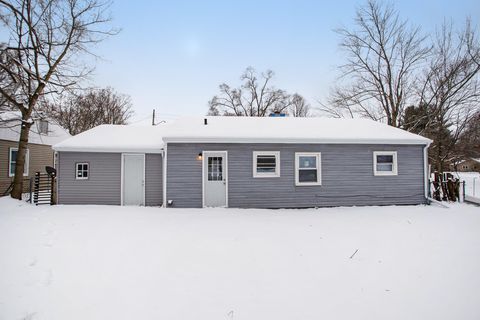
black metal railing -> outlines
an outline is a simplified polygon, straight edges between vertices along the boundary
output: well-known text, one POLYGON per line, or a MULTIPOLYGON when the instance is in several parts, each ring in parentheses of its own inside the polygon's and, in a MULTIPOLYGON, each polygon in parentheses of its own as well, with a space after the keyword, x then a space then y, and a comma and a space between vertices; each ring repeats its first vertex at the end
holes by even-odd
POLYGON ((31 202, 37 205, 46 204, 53 205, 55 201, 54 200, 54 191, 55 177, 45 173, 36 172, 33 181, 33 188, 31 198, 31 202))

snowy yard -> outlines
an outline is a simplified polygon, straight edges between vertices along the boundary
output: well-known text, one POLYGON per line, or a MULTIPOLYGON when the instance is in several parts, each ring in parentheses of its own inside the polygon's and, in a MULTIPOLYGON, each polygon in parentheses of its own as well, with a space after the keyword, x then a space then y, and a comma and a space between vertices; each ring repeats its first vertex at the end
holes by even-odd
POLYGON ((60 320, 69 319, 246 319, 303 319, 480 319, 480 207, 457 204, 446 210, 434 206, 343 208, 300 210, 240 210, 234 209, 196 210, 122 207, 74 206, 35 207, 0 197, 0 319, 60 320))

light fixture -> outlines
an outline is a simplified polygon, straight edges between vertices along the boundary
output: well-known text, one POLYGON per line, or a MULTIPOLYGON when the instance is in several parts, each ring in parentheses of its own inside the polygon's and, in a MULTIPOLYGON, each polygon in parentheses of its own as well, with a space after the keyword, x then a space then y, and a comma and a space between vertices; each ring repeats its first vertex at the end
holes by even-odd
POLYGON ((202 160, 203 159, 203 155, 201 151, 197 156, 196 159, 198 160, 202 160))

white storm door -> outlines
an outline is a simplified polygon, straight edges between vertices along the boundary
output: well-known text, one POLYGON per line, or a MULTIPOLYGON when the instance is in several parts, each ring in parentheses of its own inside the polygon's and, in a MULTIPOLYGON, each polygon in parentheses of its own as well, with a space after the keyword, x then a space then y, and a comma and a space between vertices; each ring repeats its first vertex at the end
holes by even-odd
POLYGON ((227 152, 221 152, 205 151, 203 154, 203 171, 204 177, 203 176, 204 207, 227 207, 227 152))
POLYGON ((135 206, 144 205, 144 174, 145 154, 124 154, 123 157, 123 205, 130 205, 135 206))

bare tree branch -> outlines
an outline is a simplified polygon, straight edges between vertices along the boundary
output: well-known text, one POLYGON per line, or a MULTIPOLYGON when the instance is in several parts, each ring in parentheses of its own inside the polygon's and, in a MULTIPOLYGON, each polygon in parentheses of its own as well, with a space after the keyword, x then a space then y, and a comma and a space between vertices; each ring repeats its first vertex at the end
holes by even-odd
POLYGON ((304 98, 297 94, 291 96, 283 90, 277 89, 269 84, 274 76, 273 71, 269 70, 261 74, 259 79, 255 70, 251 66, 245 70, 240 79, 244 83, 238 88, 232 88, 226 84, 219 85, 220 92, 220 96, 214 96, 209 102, 209 115, 242 116, 267 116, 272 112, 279 112, 288 113, 296 110, 300 111, 294 116, 307 116, 309 107, 304 98), (297 109, 293 109, 296 105, 297 109))
POLYGON ((60 125, 68 130, 71 135, 75 135, 102 124, 127 124, 129 119, 133 116, 132 105, 130 97, 116 92, 111 88, 106 88, 102 89, 90 89, 85 92, 71 93, 59 101, 52 103, 46 103, 41 108, 44 112, 57 121, 60 125))
POLYGON ((377 121, 385 121, 390 125, 398 127, 406 105, 411 102, 415 93, 416 75, 416 69, 428 56, 430 48, 424 44, 426 37, 422 35, 419 28, 410 28, 406 21, 401 20, 397 11, 390 5, 386 5, 370 0, 367 4, 357 10, 354 29, 339 28, 335 31, 341 36, 340 48, 347 54, 347 62, 340 67, 341 76, 339 80, 340 84, 334 88, 327 103, 321 105, 320 110, 332 116, 356 116, 367 117, 377 121))
POLYGON ((480 47, 480 42, 467 19, 464 29, 455 33, 453 23, 444 23, 436 33, 433 54, 430 64, 426 69, 419 92, 420 105, 428 106, 429 110, 425 115, 430 135, 434 142, 430 149, 430 157, 437 170, 442 171, 447 167, 447 162, 455 157, 457 143, 474 115, 480 111, 480 66, 476 61, 480 47), (445 131, 449 132, 449 140, 445 140, 445 131))
POLYGON ((79 86, 80 82, 88 76, 92 69, 86 68, 78 58, 82 54, 90 54, 89 47, 119 32, 107 26, 110 19, 108 12, 111 3, 95 0, 0 0, 0 13, 1 21, 5 24, 9 37, 8 42, 0 48, 0 97, 12 108, 20 111, 22 115, 22 125, 18 150, 12 197, 21 198, 23 179, 23 170, 26 148, 28 141, 29 130, 33 122, 31 117, 39 102, 48 99, 48 95, 57 92, 61 93, 73 87, 79 86))

